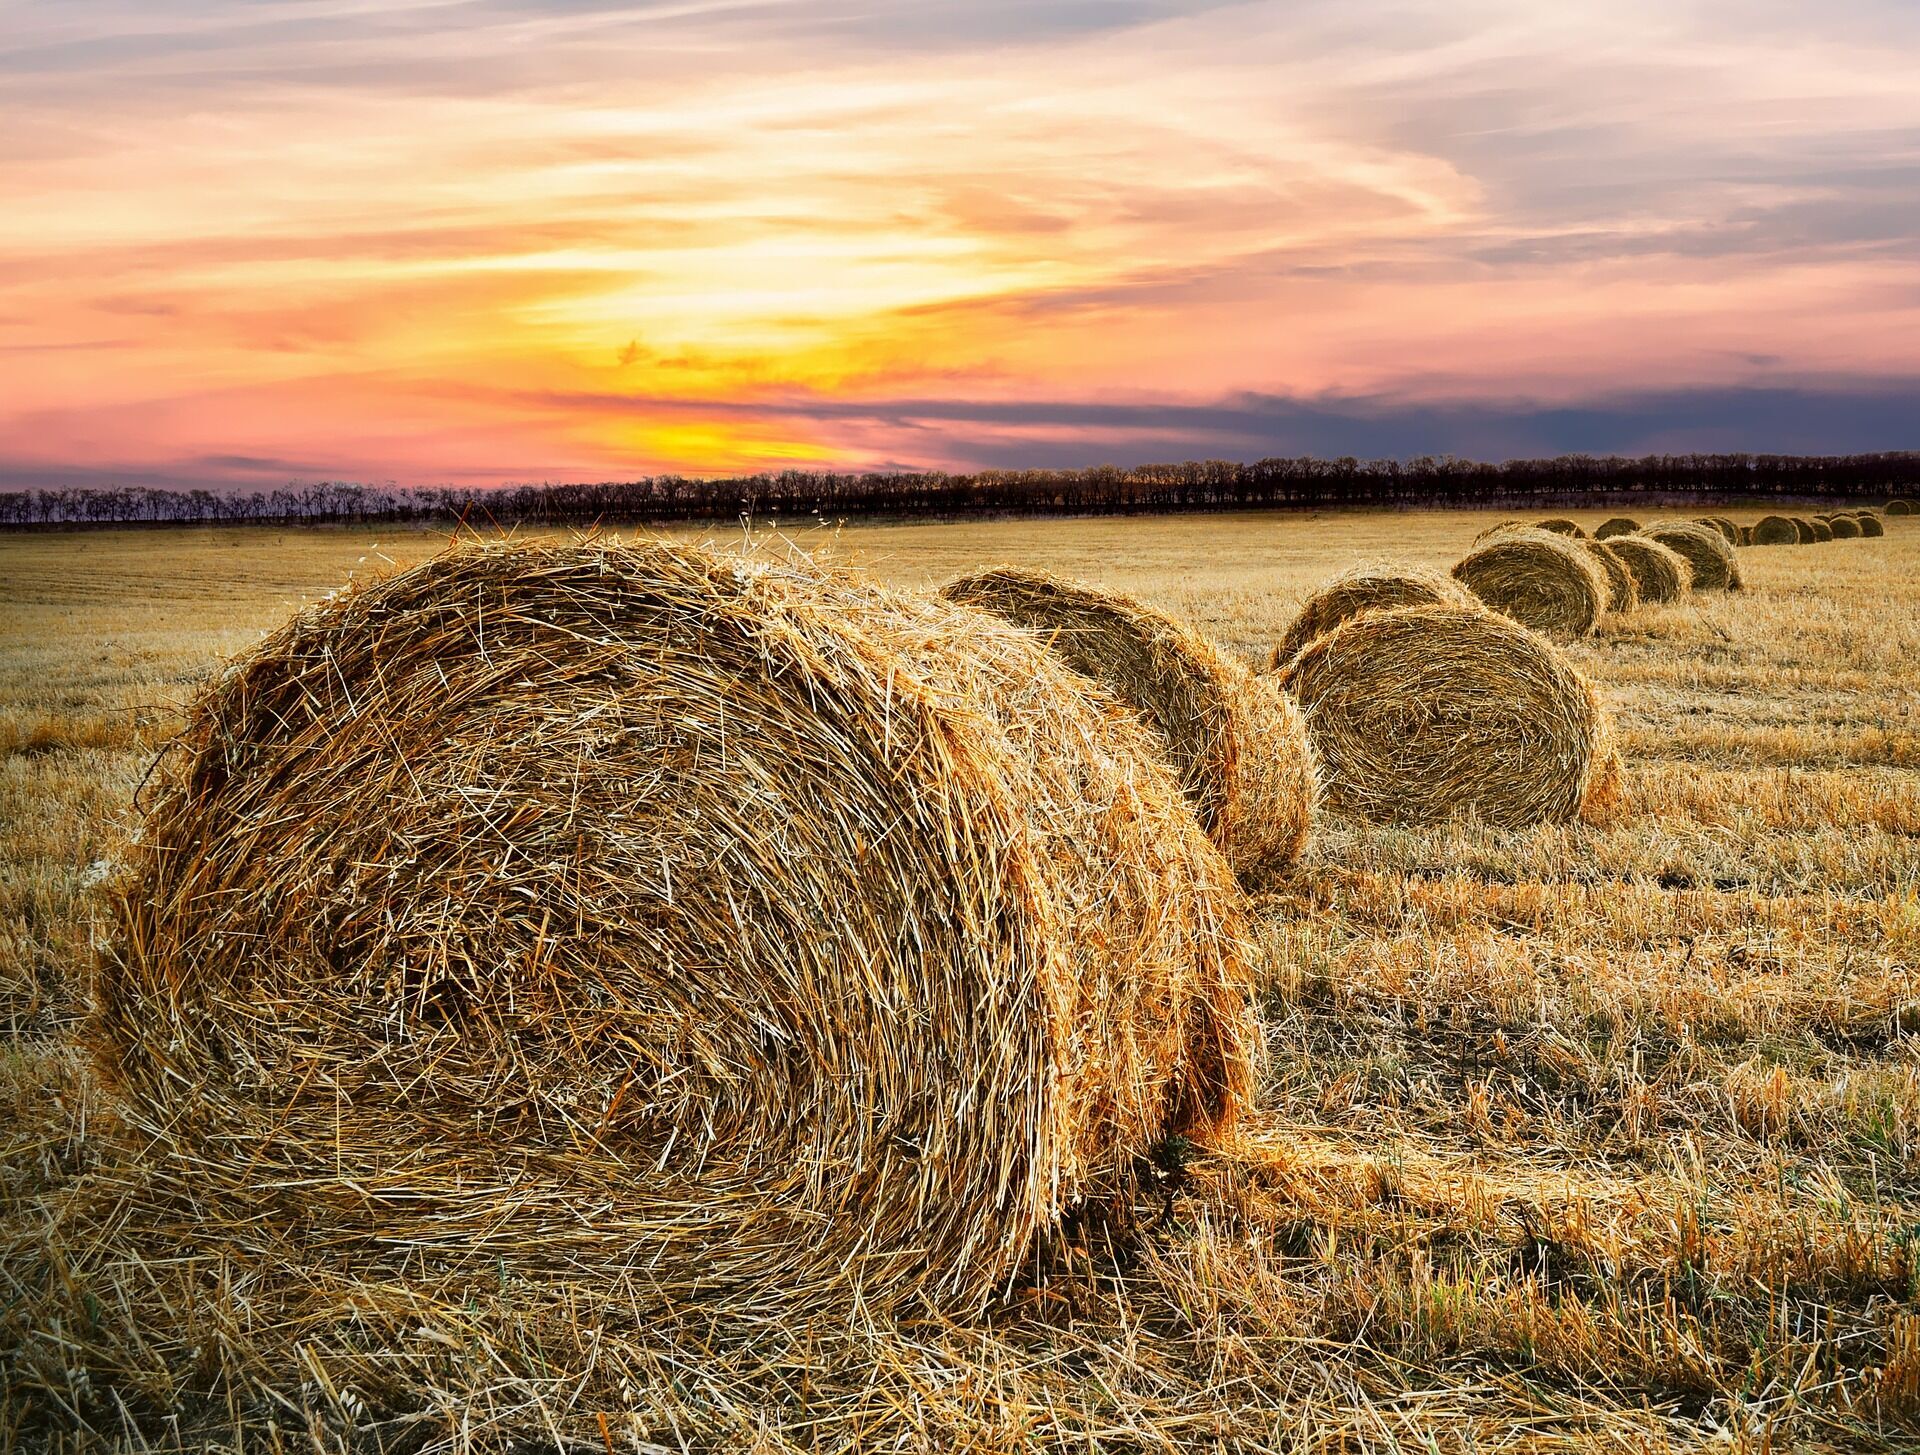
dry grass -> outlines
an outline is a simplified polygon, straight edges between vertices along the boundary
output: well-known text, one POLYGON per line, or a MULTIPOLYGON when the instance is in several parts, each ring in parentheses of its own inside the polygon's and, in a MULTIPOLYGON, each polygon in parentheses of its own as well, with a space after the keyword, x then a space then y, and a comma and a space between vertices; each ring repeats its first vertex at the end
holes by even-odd
MULTIPOLYGON (((1122 1250, 1068 1245, 1053 1270, 983 1320, 782 1322, 724 1339, 693 1309, 646 1321, 593 1282, 530 1282, 479 1257, 450 1279, 418 1256, 409 1280, 368 1282, 303 1225, 252 1220, 253 1259, 234 1258, 184 1195, 166 1237, 130 1247, 99 1236, 148 1198, 152 1169, 130 1158, 68 1041, 97 902, 95 864, 114 854, 135 783, 213 665, 380 555, 414 561, 442 542, 341 532, 121 534, 0 538, 0 724, 34 750, 0 756, 0 983, 11 1047, 0 1065, 0 1449, 503 1449, 508 1433, 587 1450, 1624 1451, 1908 1451, 1920 1435, 1920 1093, 1920 529, 1894 518, 1886 535, 1827 552, 1743 552, 1747 589, 1643 606, 1568 648, 1610 701, 1627 761, 1622 801, 1600 821, 1515 831, 1471 823, 1390 829, 1331 819, 1298 869, 1255 908, 1274 965, 1263 988, 1268 1057, 1256 1115, 1233 1146, 1189 1159, 1122 1250), (297 1299, 267 1293, 260 1268, 296 1255, 325 1265, 297 1299), (261 1343, 303 1350, 284 1368, 240 1374, 261 1343)), ((1455 514, 1350 514, 863 528, 842 533, 838 549, 877 577, 920 588, 1010 557, 1139 596, 1263 661, 1311 590, 1347 563, 1389 555, 1441 571, 1468 549, 1484 518, 1455 514)))

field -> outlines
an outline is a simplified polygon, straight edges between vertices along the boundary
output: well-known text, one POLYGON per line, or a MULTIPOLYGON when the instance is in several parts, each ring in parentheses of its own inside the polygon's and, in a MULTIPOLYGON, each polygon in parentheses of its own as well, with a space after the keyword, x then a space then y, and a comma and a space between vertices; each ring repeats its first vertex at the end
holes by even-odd
MULTIPOLYGON (((1118 1261, 1095 1249, 979 1324, 761 1330, 750 1349, 696 1327, 637 1327, 584 1290, 556 1317, 482 1268, 464 1303, 421 1306, 387 1285, 276 1294, 244 1260, 128 1231, 130 1170, 72 1044, 98 912, 92 894, 129 822, 137 783, 198 683, 305 600, 440 548, 442 536, 253 530, 0 536, 0 1394, 0 1449, 496 1449, 513 1429, 590 1449, 1289 1450, 1910 1450, 1920 1447, 1920 524, 1893 519, 1886 538, 1740 551, 1747 589, 1638 610, 1570 649, 1615 710, 1628 767, 1626 796, 1598 822, 1530 831, 1386 829, 1326 820, 1302 865, 1255 900, 1272 961, 1264 991, 1268 1057, 1259 1113, 1238 1143, 1197 1157, 1166 1211, 1118 1261), (252 1369, 248 1341, 271 1320, 312 1320, 301 1368, 252 1369)), ((1320 579, 1363 558, 1448 567, 1490 518, 1464 513, 1348 513, 861 527, 801 537, 892 582, 921 588, 981 564, 1030 563, 1138 594, 1259 659, 1320 579)))

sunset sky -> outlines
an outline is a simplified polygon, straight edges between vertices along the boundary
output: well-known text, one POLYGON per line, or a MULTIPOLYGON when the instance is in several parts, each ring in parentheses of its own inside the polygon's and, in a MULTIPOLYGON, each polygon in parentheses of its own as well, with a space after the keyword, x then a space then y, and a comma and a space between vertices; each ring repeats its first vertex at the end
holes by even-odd
POLYGON ((126 482, 261 486, 321 479, 475 483, 827 465, 855 468, 1067 465, 1283 454, 1472 455, 1720 449, 1840 451, 1920 447, 1920 7, 1911 0, 1451 0, 1251 4, 660 0, 0 0, 0 487, 126 482))

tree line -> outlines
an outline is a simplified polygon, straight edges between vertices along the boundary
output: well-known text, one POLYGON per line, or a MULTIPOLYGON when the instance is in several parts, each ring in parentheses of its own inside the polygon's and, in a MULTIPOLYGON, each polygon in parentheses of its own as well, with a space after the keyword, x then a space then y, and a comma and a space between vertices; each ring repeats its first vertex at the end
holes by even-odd
POLYGON ((1920 489, 1920 452, 1839 456, 1672 454, 1636 458, 1575 456, 1490 463, 1431 457, 1397 460, 1273 458, 1247 463, 1220 460, 1062 470, 986 470, 970 473, 784 471, 721 479, 668 475, 594 484, 532 483, 486 488, 380 486, 327 482, 245 493, 143 486, 27 489, 0 493, 0 528, 119 524, 366 523, 589 526, 603 522, 755 518, 1121 514, 1360 506, 1433 507, 1632 506, 1720 500, 1860 499, 1875 502, 1920 489))

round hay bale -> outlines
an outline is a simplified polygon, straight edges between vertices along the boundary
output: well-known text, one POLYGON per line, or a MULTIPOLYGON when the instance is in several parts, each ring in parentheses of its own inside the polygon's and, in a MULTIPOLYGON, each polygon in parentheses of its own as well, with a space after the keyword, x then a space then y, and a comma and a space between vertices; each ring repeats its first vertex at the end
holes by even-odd
POLYGON ((962 577, 941 590, 947 600, 983 610, 1037 635, 1069 668, 1097 682, 1140 717, 1157 739, 1201 826, 1240 875, 1254 881, 1292 865, 1306 846, 1316 794, 1310 747, 1295 708, 1272 684, 1163 613, 1131 599, 1037 572, 1004 567, 962 577))
POLYGON ((1903 516, 1913 514, 1915 510, 1913 502, 1904 498, 1896 498, 1888 500, 1884 513, 1889 516, 1903 516))
POLYGON ((593 544, 465 548, 300 614, 211 687, 160 765, 98 976, 94 1033, 126 1117, 242 1224, 285 1223, 366 1277, 444 1261, 538 1292, 549 1276, 606 1277, 621 1301, 787 1318, 829 1308, 977 1307, 1008 1282, 1063 1215, 1130 1195, 1140 1157, 1170 1133, 1204 1137, 1230 1121, 1251 1090, 1251 964, 1238 891, 1135 719, 1021 633, 984 614, 887 593, 804 564, 758 564, 686 546, 593 544))
POLYGON ((1657 522, 1644 529, 1645 536, 1671 548, 1686 558, 1691 568, 1693 590, 1739 590, 1742 586, 1737 559, 1733 548, 1716 529, 1693 522, 1657 522))
POLYGON ((1485 541, 1497 535, 1516 530, 1534 529, 1525 522, 1510 518, 1501 520, 1479 532, 1475 538, 1475 544, 1485 541))
POLYGON ((1823 519, 1814 516, 1808 522, 1815 543, 1823 543, 1832 541, 1835 537, 1830 525, 1823 519))
POLYGON ((1834 539, 1858 539, 1862 534, 1858 521, 1848 515, 1835 515, 1825 520, 1834 539))
POLYGON ((1607 610, 1616 614, 1631 611, 1638 605, 1638 592, 1634 576, 1623 560, 1614 552, 1609 543, 1596 540, 1587 540, 1582 543, 1602 569, 1607 578, 1608 588, 1607 610))
POLYGON ((1640 523, 1632 518, 1621 516, 1615 516, 1602 523, 1593 533, 1595 539, 1606 540, 1614 537, 1635 534, 1640 528, 1640 523))
POLYGON ((1606 543, 1615 556, 1623 562, 1634 578, 1638 600, 1642 604, 1665 604, 1677 599, 1690 589, 1692 570, 1687 560, 1669 547, 1646 537, 1637 535, 1612 539, 1606 543))
POLYGON ((1863 538, 1884 537, 1886 533, 1884 522, 1875 513, 1862 511, 1855 516, 1863 538))
POLYGON ((1738 528, 1733 522, 1722 517, 1700 517, 1695 519, 1694 523, 1705 526, 1719 533, 1729 545, 1738 545, 1738 528))
POLYGON ((1790 517, 1796 528, 1799 544, 1807 544, 1814 543, 1817 538, 1810 520, 1805 517, 1795 516, 1790 517))
POLYGON ((1271 655, 1270 668, 1280 669, 1310 641, 1365 610, 1449 603, 1463 605, 1476 603, 1475 596, 1451 576, 1397 563, 1374 563, 1357 566, 1327 581, 1308 597, 1271 655))
POLYGON ((1606 605, 1609 593, 1605 571, 1579 543, 1551 532, 1524 529, 1504 531, 1473 551, 1453 568, 1452 574, 1486 604, 1529 627, 1555 635, 1580 636, 1592 631, 1606 605))
POLYGON ((1744 523, 1739 526, 1739 537, 1738 544, 1742 546, 1750 546, 1754 544, 1754 526, 1744 523))
POLYGON ((1800 540, 1800 533, 1793 520, 1787 517, 1775 514, 1763 517, 1752 529, 1753 545, 1764 546, 1798 544, 1800 540))
POLYGON ((1535 528, 1579 539, 1588 539, 1588 533, 1575 521, 1569 518, 1550 518, 1538 522, 1535 528))
POLYGON ((1328 805, 1367 820, 1425 823, 1467 813, 1509 828, 1572 818, 1618 774, 1607 718, 1593 689, 1558 649, 1528 629, 1483 608, 1438 605, 1362 613, 1311 643, 1279 675, 1300 704, 1320 759, 1328 805))

